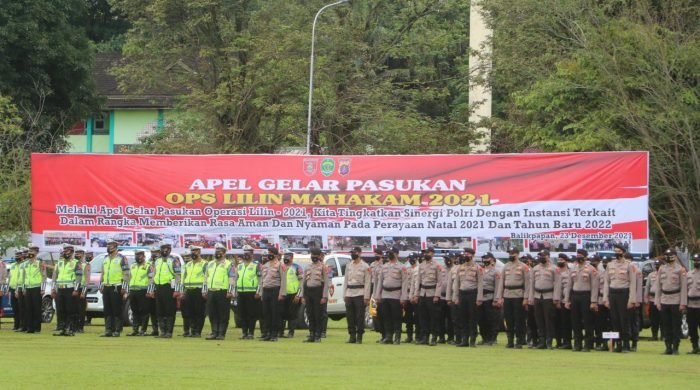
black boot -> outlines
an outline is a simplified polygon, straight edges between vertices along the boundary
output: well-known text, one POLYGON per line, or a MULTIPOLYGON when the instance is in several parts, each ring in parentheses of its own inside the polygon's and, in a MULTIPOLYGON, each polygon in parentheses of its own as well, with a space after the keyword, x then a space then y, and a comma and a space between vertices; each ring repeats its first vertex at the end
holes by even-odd
POLYGON ((358 344, 362 344, 363 333, 359 333, 358 332, 357 337, 356 343, 358 344))
POLYGON ((108 317, 105 317, 105 332, 100 336, 103 337, 112 337, 113 332, 112 323, 112 317, 108 317))
POLYGON ((293 338, 295 333, 294 329, 289 329, 287 334, 286 337, 287 338, 293 338))
POLYGON ((227 333, 228 325, 229 324, 225 321, 220 321, 218 327, 218 334, 216 339, 219 340, 224 340, 227 333))
POLYGON ((575 338, 574 343, 572 350, 574 352, 578 352, 582 350, 582 343, 580 339, 576 339, 575 338))
POLYGON ((315 335, 314 333, 310 331, 309 335, 307 337, 303 342, 308 343, 313 343, 315 340, 315 335))
POLYGON ((637 340, 632 340, 632 342, 630 350, 632 352, 637 352, 637 340))
POLYGON ((623 340, 622 351, 622 353, 629 353, 630 351, 630 345, 629 340, 623 340))
POLYGON ((405 340, 404 341, 405 343, 409 343, 413 342, 413 331, 407 330, 407 336, 405 340))
POLYGON ((693 343, 692 341, 692 350, 686 354, 700 354, 700 349, 698 346, 698 341, 694 341, 693 343))
POLYGON ((190 337, 191 335, 190 329, 191 327, 192 321, 189 319, 191 318, 183 318, 183 333, 180 335, 183 337, 190 337))
POLYGON ((679 343, 675 343, 673 344, 672 355, 679 355, 679 343))
POLYGON ((507 340, 506 348, 514 348, 514 337, 513 335, 509 333, 507 336, 508 342, 507 340))
POLYGON ((347 342, 345 343, 353 344, 357 342, 357 338, 355 333, 349 333, 349 338, 347 342))
POLYGON ((393 332, 386 332, 382 344, 393 344, 393 332))
POLYGON ((671 342, 667 341, 665 341, 666 349, 663 354, 664 355, 672 355, 673 351, 672 352, 672 347, 671 342))
POLYGON ((476 346, 476 336, 474 335, 470 337, 470 339, 469 343, 470 347, 475 348, 476 346))
POLYGON ((437 336, 433 335, 432 337, 429 345, 432 346, 436 346, 437 344, 437 336))
POLYGON ((465 335, 467 334, 462 334, 458 337, 459 341, 460 342, 455 345, 458 347, 469 347, 469 338, 465 335))
POLYGON ((401 333, 399 332, 395 332, 394 335, 394 339, 393 344, 395 345, 399 345, 401 342, 401 333))

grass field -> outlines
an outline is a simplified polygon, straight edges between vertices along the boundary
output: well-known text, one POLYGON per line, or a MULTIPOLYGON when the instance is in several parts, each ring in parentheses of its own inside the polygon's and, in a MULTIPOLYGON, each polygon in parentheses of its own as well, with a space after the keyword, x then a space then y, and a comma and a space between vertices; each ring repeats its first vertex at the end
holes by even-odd
MULTIPOLYGON (((574 353, 570 351, 505 350, 503 333, 497 346, 472 348, 456 348, 452 346, 378 345, 376 333, 367 333, 363 345, 346 345, 345 321, 330 321, 328 337, 318 344, 301 343, 307 332, 299 330, 295 339, 283 339, 275 343, 239 340, 239 329, 230 329, 226 341, 209 341, 177 337, 169 340, 143 337, 99 338, 101 320, 96 318, 86 332, 75 337, 51 337, 54 324, 44 325, 42 334, 32 335, 12 332, 6 318, 0 331, 0 349, 4 357, 0 388, 9 389, 40 388, 116 388, 129 389, 138 387, 179 389, 187 387, 252 389, 265 388, 353 388, 357 389, 400 388, 445 389, 449 388, 530 389, 567 388, 694 389, 700 382, 700 355, 685 355, 691 346, 686 339, 681 343, 681 356, 662 356, 663 342, 640 341, 639 352, 627 354, 600 353, 574 353)), ((176 327, 176 336, 182 329, 176 327)))

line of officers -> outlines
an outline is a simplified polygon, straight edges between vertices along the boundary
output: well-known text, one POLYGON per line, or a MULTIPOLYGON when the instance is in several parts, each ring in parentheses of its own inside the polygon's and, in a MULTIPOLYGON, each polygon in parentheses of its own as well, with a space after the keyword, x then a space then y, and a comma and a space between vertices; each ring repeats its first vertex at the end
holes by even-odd
MULTIPOLYGON (((319 342, 324 337, 327 324, 327 299, 332 287, 330 282, 331 272, 323 263, 324 254, 318 249, 311 249, 311 263, 304 272, 301 266, 293 262, 293 252, 286 252, 281 262, 279 251, 271 247, 261 263, 253 261, 253 247, 246 246, 240 263, 227 259, 225 246, 216 245, 213 260, 207 261, 201 258, 201 247, 191 246, 187 262, 182 265, 179 258, 171 254, 171 244, 165 244, 151 250, 151 259, 147 261, 144 250, 135 250, 135 262, 130 265, 126 257, 119 252, 117 241, 111 241, 106 244, 107 253, 102 266, 99 288, 104 305, 105 331, 101 337, 119 337, 123 331, 124 301, 130 300, 133 330, 128 336, 157 336, 163 338, 172 338, 178 299, 180 303, 185 337, 200 337, 207 314, 212 328, 206 340, 223 340, 227 333, 232 301, 236 305, 244 339, 253 339, 257 320, 261 325, 261 341, 276 341, 278 337, 293 337, 300 304, 305 304, 310 333, 305 342, 319 342), (154 332, 146 334, 150 319, 154 332), (285 320, 290 331, 284 336, 285 320)), ((25 261, 20 251, 15 265, 8 271, 4 263, 0 263, 0 294, 11 293, 15 317, 15 330, 36 333, 41 332, 41 299, 47 292, 47 266, 36 258, 39 247, 30 247, 25 261)), ((57 323, 56 336, 70 336, 83 332, 86 293, 91 271, 89 260, 81 248, 76 251, 72 245, 64 245, 60 259, 54 267, 52 297, 56 300, 57 323)))
POLYGON ((660 323, 666 347, 664 354, 677 354, 681 337, 681 315, 686 310, 692 349, 691 354, 698 354, 698 328, 700 324, 700 255, 694 255, 694 270, 688 273, 680 263, 675 250, 669 249, 664 253, 665 262, 657 261, 656 270, 648 276, 645 289, 642 273, 623 246, 615 246, 613 259, 590 254, 584 249, 579 249, 573 258, 561 253, 554 264, 547 249, 539 252, 536 259, 529 255, 521 256, 517 248, 508 248, 509 260, 500 271, 496 270, 494 257, 490 252, 482 256, 482 266, 474 261, 475 250, 468 248, 456 258, 447 258, 444 267, 433 260, 433 248, 408 257, 408 266, 398 262, 398 253, 375 251, 375 261, 368 266, 359 259, 359 247, 352 251, 353 261, 345 268, 345 299, 348 321, 349 343, 361 343, 364 330, 364 308, 371 294, 377 303, 377 317, 374 328, 383 335, 377 342, 388 344, 401 344, 402 322, 406 323, 407 342, 412 342, 415 326, 416 344, 435 346, 439 343, 455 344, 460 347, 475 347, 478 325, 482 345, 495 345, 499 328, 501 309, 505 318, 507 341, 506 348, 520 349, 527 344, 530 348, 551 349, 555 348, 587 352, 593 349, 603 351, 608 349, 602 333, 612 331, 620 335, 614 342, 614 352, 636 352, 641 324, 641 303, 650 303, 653 335, 657 334, 660 323))

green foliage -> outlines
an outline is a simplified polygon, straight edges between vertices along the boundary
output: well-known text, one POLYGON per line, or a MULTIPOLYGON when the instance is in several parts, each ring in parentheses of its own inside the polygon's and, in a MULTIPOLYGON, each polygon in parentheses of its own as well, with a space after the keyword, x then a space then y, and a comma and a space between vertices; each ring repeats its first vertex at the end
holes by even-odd
POLYGON ((663 231, 655 227, 658 245, 695 246, 696 228, 700 223, 700 160, 696 151, 700 148, 700 75, 697 64, 700 57, 699 25, 700 5, 690 0, 625 2, 613 1, 499 0, 487 3, 495 31, 494 75, 491 81, 498 100, 493 123, 499 151, 514 152, 529 147, 547 151, 650 150, 651 154, 652 207, 662 224, 663 231))
MULTIPOLYGON (((201 132, 205 132, 221 152, 271 152, 284 146, 305 146, 309 59, 312 21, 315 14, 327 1, 305 1, 300 2, 250 0, 235 2, 212 0, 143 2, 138 0, 113 0, 117 11, 125 14, 133 25, 123 50, 126 64, 115 71, 126 90, 137 92, 148 84, 188 89, 182 100, 179 109, 201 114, 201 132)), ((469 0, 396 2, 357 1, 325 10, 317 22, 315 81, 313 108, 313 143, 328 153, 411 153, 467 151, 472 129, 466 124, 469 113, 467 93, 469 0)))

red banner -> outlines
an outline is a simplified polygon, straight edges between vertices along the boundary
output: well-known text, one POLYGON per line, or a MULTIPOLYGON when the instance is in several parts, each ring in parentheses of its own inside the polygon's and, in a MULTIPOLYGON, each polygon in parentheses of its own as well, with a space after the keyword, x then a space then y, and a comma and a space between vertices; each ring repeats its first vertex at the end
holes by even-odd
POLYGON ((444 248, 472 247, 480 251, 502 252, 509 245, 529 250, 550 249, 556 252, 571 252, 582 247, 593 250, 610 249, 614 243, 622 243, 634 251, 647 252, 648 152, 603 152, 500 155, 338 156, 260 155, 117 155, 33 154, 32 159, 32 240, 43 248, 67 242, 101 249, 110 238, 126 245, 152 245, 170 241, 177 249, 196 244, 209 248, 219 242, 234 250, 248 243, 260 248, 275 245, 285 248, 318 246, 344 251, 353 246, 391 248, 410 251, 432 246, 444 248))

